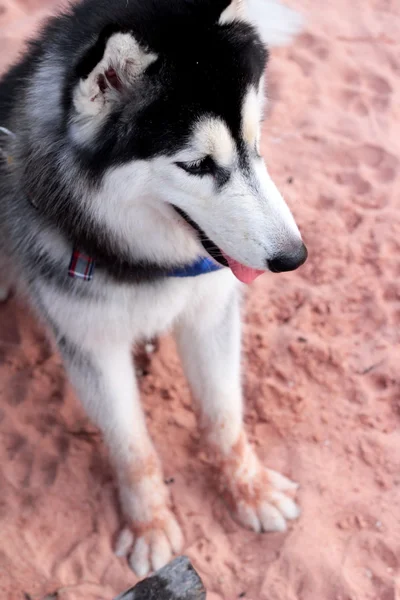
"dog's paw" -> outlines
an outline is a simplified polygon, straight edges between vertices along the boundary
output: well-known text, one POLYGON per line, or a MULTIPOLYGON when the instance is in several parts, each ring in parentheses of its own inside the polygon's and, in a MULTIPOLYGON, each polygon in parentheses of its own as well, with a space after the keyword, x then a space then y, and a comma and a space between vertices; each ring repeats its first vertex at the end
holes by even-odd
POLYGON ((262 466, 252 449, 246 440, 242 440, 233 450, 232 455, 222 464, 223 487, 225 495, 232 510, 234 518, 242 525, 256 532, 284 532, 287 527, 287 521, 297 519, 300 514, 300 510, 292 497, 296 492, 298 485, 282 475, 272 470, 267 469, 262 466))
POLYGON ((120 534, 117 543, 115 552, 117 556, 128 558, 129 565, 139 578, 146 576, 149 572, 158 570, 167 564, 171 559, 173 554, 179 554, 183 546, 183 535, 179 525, 172 512, 167 507, 154 520, 148 523, 137 524, 133 524, 124 528, 120 534))
POLYGON ((300 514, 300 509, 293 499, 286 492, 296 492, 298 485, 276 472, 262 467, 257 476, 246 481, 242 478, 237 483, 235 493, 231 492, 234 497, 234 515, 240 524, 257 532, 282 532, 286 530, 288 520, 296 520, 300 514))

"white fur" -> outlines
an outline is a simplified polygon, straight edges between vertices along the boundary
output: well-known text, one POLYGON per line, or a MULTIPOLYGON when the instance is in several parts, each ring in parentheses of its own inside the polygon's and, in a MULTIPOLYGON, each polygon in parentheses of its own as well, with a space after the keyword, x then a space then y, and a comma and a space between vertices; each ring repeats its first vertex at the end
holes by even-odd
POLYGON ((230 5, 225 9, 221 15, 219 20, 220 24, 225 25, 223 24, 228 24, 238 19, 245 19, 247 15, 247 11, 246 0, 232 0, 230 5))
POLYGON ((244 139, 250 147, 257 147, 257 138, 259 137, 261 116, 261 106, 259 94, 256 89, 251 88, 246 95, 242 109, 242 135, 244 139))
POLYGON ((43 132, 43 128, 52 127, 55 120, 61 117, 61 113, 63 86, 62 87, 63 75, 67 68, 64 61, 58 57, 51 54, 47 54, 38 66, 35 78, 37 85, 29 87, 27 98, 30 106, 29 113, 31 119, 30 124, 37 140, 44 140, 43 132), (45 96, 43 93, 43 88, 48 92, 45 96))
POLYGON ((300 14, 284 5, 278 0, 232 0, 231 5, 221 14, 220 23, 223 24, 228 23, 238 19, 243 20, 247 20, 256 26, 264 42, 271 46, 281 46, 290 43, 293 37, 300 33, 303 26, 303 19, 300 14))
POLYGON ((231 134, 222 120, 214 117, 207 117, 197 123, 193 133, 191 144, 191 148, 194 154, 195 160, 200 156, 211 155, 219 165, 226 167, 231 166, 235 157, 235 144, 231 134))
MULTIPOLYGON (((147 161, 138 161, 113 169, 104 180, 100 192, 88 200, 88 210, 93 211, 96 220, 107 225, 127 251, 138 258, 146 258, 157 263, 161 260, 171 264, 193 260, 199 255, 199 245, 193 233, 185 226, 180 225, 181 219, 169 206, 160 200, 160 195, 164 196, 163 186, 167 186, 168 198, 172 200, 174 191, 158 172, 163 159, 156 159, 147 161)), ((179 169, 174 166, 174 171, 179 169)))

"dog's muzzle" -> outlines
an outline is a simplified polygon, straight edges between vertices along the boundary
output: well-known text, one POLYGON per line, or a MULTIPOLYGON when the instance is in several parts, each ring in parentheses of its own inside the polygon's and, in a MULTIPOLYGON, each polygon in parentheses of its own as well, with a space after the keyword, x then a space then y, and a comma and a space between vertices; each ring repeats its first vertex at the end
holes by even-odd
POLYGON ((228 263, 221 251, 214 243, 214 242, 207 237, 204 231, 200 228, 198 224, 191 219, 183 210, 179 208, 174 205, 172 205, 175 211, 197 232, 199 236, 200 241, 204 248, 211 257, 220 264, 227 268, 228 263))

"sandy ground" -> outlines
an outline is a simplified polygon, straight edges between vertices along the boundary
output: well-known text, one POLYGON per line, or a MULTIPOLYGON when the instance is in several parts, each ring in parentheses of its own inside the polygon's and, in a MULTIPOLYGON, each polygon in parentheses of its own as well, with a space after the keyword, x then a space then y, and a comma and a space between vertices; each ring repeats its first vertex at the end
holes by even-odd
MULTIPOLYGON (((295 212, 311 254, 306 266, 294 274, 262 276, 250 289, 245 327, 246 421, 250 436, 265 462, 301 482, 302 517, 287 534, 258 536, 236 527, 209 481, 207 461, 197 451, 198 437, 188 392, 171 339, 163 339, 141 383, 149 426, 161 455, 187 543, 185 549, 204 579, 211 600, 400 600, 400 399, 398 366, 400 359, 400 210, 399 203, 400 115, 399 0, 337 0, 328 4, 315 0, 291 0, 308 17, 307 31, 291 49, 274 51, 270 69, 270 117, 265 124, 264 151, 273 174, 295 212)), ((60 600, 108 600, 136 581, 124 562, 112 556, 112 541, 119 526, 115 483, 100 436, 87 420, 66 382, 59 357, 51 353, 40 327, 13 300, 0 308, 0 597, 8 600, 39 599, 58 589, 60 600)), ((0 68, 4 68, 50 6, 39 0, 1 0, 0 5, 0 68)))

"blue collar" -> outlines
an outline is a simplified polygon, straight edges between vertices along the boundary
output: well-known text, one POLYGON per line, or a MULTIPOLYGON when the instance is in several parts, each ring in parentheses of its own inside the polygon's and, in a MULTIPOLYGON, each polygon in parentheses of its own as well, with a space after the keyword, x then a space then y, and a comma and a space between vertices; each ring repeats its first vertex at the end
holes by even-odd
POLYGON ((192 264, 174 269, 168 273, 168 277, 176 277, 180 278, 195 277, 205 274, 215 272, 225 268, 209 258, 205 257, 200 257, 192 264))
MULTIPOLYGON (((167 277, 185 278, 192 277, 214 272, 221 270, 223 267, 209 258, 201 257, 191 264, 171 270, 167 273, 167 277)), ((74 249, 71 258, 68 271, 69 276, 73 278, 78 278, 87 281, 91 281, 93 277, 95 266, 95 260, 89 256, 74 249)))

